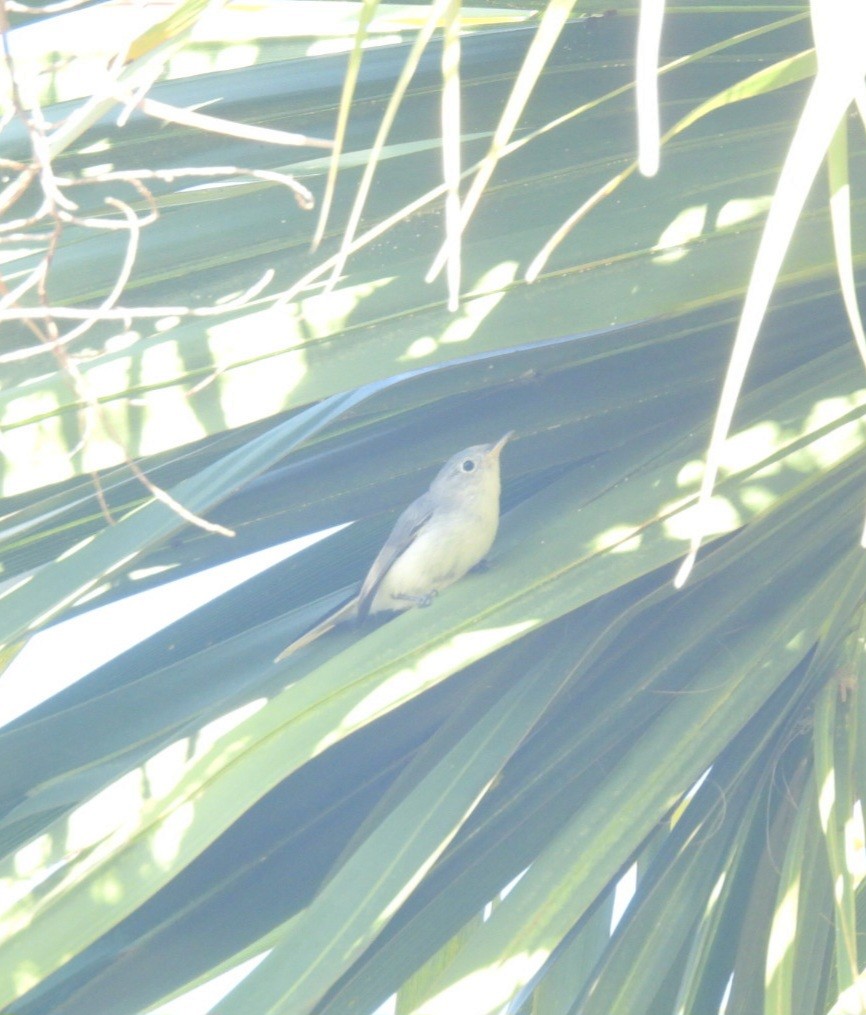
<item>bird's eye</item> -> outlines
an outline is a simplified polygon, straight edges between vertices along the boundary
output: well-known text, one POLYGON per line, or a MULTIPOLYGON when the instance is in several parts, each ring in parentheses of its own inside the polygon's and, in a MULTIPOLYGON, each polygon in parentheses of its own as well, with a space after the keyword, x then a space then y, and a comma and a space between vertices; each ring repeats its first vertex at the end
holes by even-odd
POLYGON ((461 466, 462 472, 469 473, 475 470, 476 466, 475 461, 471 459, 467 459, 462 462, 461 466))

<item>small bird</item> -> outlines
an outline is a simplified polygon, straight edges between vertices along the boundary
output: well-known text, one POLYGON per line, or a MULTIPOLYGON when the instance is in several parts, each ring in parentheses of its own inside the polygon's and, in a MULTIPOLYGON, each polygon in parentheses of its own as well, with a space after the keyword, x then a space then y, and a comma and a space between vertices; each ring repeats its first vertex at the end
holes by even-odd
POLYGON ((343 621, 356 618, 362 620, 372 613, 401 611, 417 606, 428 606, 439 592, 460 579, 483 560, 493 544, 498 529, 500 500, 500 452, 513 434, 511 430, 493 444, 475 445, 457 453, 444 464, 427 491, 410 504, 398 518, 391 533, 375 559, 357 595, 286 647, 274 661, 280 661, 332 629, 343 621))

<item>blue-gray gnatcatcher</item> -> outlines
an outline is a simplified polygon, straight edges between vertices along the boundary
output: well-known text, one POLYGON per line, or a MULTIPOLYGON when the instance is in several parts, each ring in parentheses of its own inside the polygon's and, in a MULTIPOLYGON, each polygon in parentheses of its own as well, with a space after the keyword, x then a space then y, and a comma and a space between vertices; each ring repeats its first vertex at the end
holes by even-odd
POLYGON ((457 453, 444 464, 427 491, 414 501, 398 518, 391 533, 374 561, 357 595, 289 645, 277 658, 275 663, 313 641, 343 621, 382 611, 401 611, 416 606, 426 606, 442 590, 460 579, 483 560, 493 544, 498 529, 500 493, 500 452, 512 435, 511 431, 492 444, 475 445, 457 453))

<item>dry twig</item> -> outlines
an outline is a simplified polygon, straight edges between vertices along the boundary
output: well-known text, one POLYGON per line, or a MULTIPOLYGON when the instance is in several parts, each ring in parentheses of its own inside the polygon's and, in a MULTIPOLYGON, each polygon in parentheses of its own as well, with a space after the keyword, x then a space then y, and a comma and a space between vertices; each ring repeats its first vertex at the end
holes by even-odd
MULTIPOLYGON (((0 0, 0 52, 9 83, 11 110, 0 123, 0 131, 16 118, 26 129, 30 152, 25 159, 0 158, 0 166, 12 179, 0 193, 0 249, 10 250, 12 264, 23 246, 31 257, 34 251, 40 254, 37 264, 11 286, 0 271, 0 321, 20 321, 38 341, 0 355, 0 365, 48 354, 53 356, 79 402, 80 439, 69 455, 78 454, 88 442, 97 426, 119 450, 124 461, 151 496, 165 504, 186 521, 209 532, 232 536, 233 531, 195 515, 151 481, 131 458, 106 409, 88 383, 72 344, 101 322, 122 321, 127 332, 136 318, 198 317, 222 314, 250 304, 274 276, 271 269, 244 293, 230 302, 206 306, 126 307, 120 305, 135 266, 142 230, 159 221, 159 207, 148 183, 244 179, 278 185, 289 189, 302 209, 313 207, 311 192, 287 173, 227 166, 92 171, 82 178, 56 174, 52 160, 67 145, 73 120, 89 115, 84 108, 95 100, 88 100, 63 123, 55 125, 48 123, 34 98, 23 96, 10 43, 9 13, 53 13, 79 5, 75 0, 34 8, 8 0, 0 0), (53 305, 49 291, 52 264, 66 228, 123 233, 127 240, 114 284, 98 305, 88 308, 53 305), (81 214, 81 187, 110 191, 103 199, 105 214, 81 214), (133 203, 111 191, 116 185, 134 189, 133 203), (16 218, 5 217, 28 196, 28 212, 16 218), (76 322, 64 331, 61 322, 76 322)), ((147 114, 191 127, 274 144, 309 144, 330 148, 331 142, 275 130, 258 128, 169 106, 146 98, 146 92, 161 70, 157 64, 137 91, 121 85, 124 60, 112 60, 106 94, 124 106, 121 122, 135 106, 147 114)), ((93 476, 97 498, 106 520, 112 520, 97 474, 93 476)))

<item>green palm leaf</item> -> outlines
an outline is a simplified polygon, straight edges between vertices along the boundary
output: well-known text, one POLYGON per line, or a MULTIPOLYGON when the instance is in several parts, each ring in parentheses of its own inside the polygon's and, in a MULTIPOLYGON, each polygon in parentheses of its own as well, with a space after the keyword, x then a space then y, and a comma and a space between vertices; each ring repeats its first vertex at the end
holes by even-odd
MULTIPOLYGON (((771 274, 776 283, 736 411, 711 500, 699 501, 713 413, 757 253, 780 211, 767 212, 816 69, 806 12, 741 4, 668 13, 661 34, 658 175, 637 178, 633 93, 635 21, 629 14, 581 19, 562 5, 519 27, 490 28, 500 10, 461 10, 447 4, 426 48, 412 45, 429 9, 311 7, 293 29, 275 7, 209 9, 190 1, 169 18, 135 25, 133 59, 111 71, 121 91, 163 75, 119 128, 116 96, 82 98, 65 74, 30 82, 45 97, 56 186, 72 199, 42 291, 36 280, 48 241, 27 223, 4 240, 0 409, 3 417, 0 706, 16 717, 0 729, 0 998, 10 1013, 128 1013, 147 1010, 226 974, 245 978, 211 1008, 224 1012, 369 1012, 395 993, 399 1011, 696 1013, 728 1011, 826 1012, 860 990, 864 698, 859 689, 866 391, 855 346, 863 144, 827 119, 832 204, 814 187, 771 274), (427 610, 412 610, 378 626, 342 628, 276 667, 277 651, 351 593, 397 515, 452 452, 515 428, 503 460, 503 519, 489 572, 469 575, 427 610), (331 525, 339 532, 199 605, 33 708, 16 708, 15 690, 31 638, 62 622, 176 595, 174 583, 331 525), (335 40, 360 31, 350 57, 302 52, 326 15, 335 40), (704 531, 710 541, 685 589, 673 588, 677 563, 704 531), (636 894, 610 934, 615 885, 635 865, 636 894), (247 64, 224 70, 242 26, 259 43, 247 64), (306 190, 325 200, 317 250, 306 190), (189 53, 212 59, 190 73, 189 53)), ((31 158, 31 136, 19 117, 0 136, 10 170, 31 158)), ((37 76, 64 21, 45 21, 28 37, 37 76)), ((5 216, 38 213, 29 189, 5 216)))

